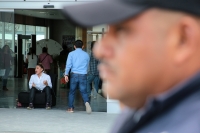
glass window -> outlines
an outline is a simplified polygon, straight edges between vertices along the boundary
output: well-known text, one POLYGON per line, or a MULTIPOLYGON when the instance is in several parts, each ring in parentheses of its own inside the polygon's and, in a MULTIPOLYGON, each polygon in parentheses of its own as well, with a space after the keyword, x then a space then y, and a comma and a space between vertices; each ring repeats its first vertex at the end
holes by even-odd
POLYGON ((38 41, 46 38, 46 27, 36 26, 36 40, 38 41))
POLYGON ((15 34, 17 35, 18 34, 22 34, 23 35, 25 33, 24 28, 25 30, 25 25, 17 24, 15 24, 15 34))
POLYGON ((15 45, 17 42, 17 35, 19 34, 24 35, 25 33, 25 25, 17 24, 15 24, 15 45))
POLYGON ((0 21, 0 47, 1 49, 3 45, 2 44, 2 38, 3 26, 3 22, 0 21))
POLYGON ((14 28, 13 29, 14 24, 13 23, 9 23, 5 22, 5 44, 8 45, 13 51, 14 46, 12 45, 13 43, 13 38, 14 40, 13 36, 14 30, 13 32, 14 28))
MULTIPOLYGON (((15 68, 16 65, 10 65, 15 63, 14 58, 15 57, 14 50, 14 13, 13 11, 9 11, 7 12, 0 12, 1 14, 0 31, 0 37, 1 47, 6 46, 4 45, 8 45, 10 50, 10 54, 12 58, 6 58, 7 57, 9 56, 4 56, 6 59, 10 60, 10 64, 7 65, 9 66, 5 68, 11 68, 9 74, 6 76, 12 77, 14 76, 14 72, 15 68)), ((10 84, 9 82, 8 84, 10 84)))
POLYGON ((35 34, 35 26, 26 25, 26 35, 28 35, 35 34))
POLYGON ((97 41, 101 39, 106 32, 108 27, 106 26, 108 25, 101 25, 93 27, 89 29, 88 28, 87 35, 87 52, 90 53, 91 51, 91 42, 93 41, 97 41))
MULTIPOLYGON (((26 55, 28 51, 29 48, 32 47, 31 43, 31 39, 22 39, 25 40, 25 47, 23 47, 23 52, 24 50, 23 54, 26 55)), ((28 35, 37 34, 34 32, 36 32, 35 28, 37 27, 34 26, 26 25, 26 35, 28 35)))
MULTIPOLYGON (((17 46, 18 42, 17 43, 18 39, 18 34, 25 35, 25 25, 19 24, 15 24, 15 45, 17 50, 17 46)), ((22 40, 23 48, 22 54, 24 55, 24 60, 26 57, 26 55, 27 51, 26 53, 27 46, 25 45, 27 40, 24 39, 22 40)))

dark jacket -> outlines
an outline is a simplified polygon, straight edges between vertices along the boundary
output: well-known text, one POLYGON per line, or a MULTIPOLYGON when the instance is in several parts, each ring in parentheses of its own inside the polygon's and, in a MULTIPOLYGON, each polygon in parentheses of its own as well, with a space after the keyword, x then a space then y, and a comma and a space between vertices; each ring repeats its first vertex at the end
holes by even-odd
POLYGON ((179 84, 166 93, 154 98, 149 99, 145 107, 144 111, 135 111, 128 109, 124 110, 118 119, 111 133, 199 133, 200 131, 200 77, 200 73, 199 73, 186 82, 179 84))

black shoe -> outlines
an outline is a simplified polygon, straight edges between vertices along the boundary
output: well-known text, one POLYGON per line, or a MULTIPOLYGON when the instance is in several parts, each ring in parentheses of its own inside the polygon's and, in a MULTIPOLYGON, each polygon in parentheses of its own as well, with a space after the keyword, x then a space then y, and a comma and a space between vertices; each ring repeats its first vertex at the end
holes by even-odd
POLYGON ((3 91, 8 91, 7 87, 3 86, 3 91))
POLYGON ((33 104, 31 102, 27 108, 29 110, 34 109, 33 104))
POLYGON ((46 104, 46 108, 47 110, 51 109, 51 105, 50 107, 49 103, 46 104))

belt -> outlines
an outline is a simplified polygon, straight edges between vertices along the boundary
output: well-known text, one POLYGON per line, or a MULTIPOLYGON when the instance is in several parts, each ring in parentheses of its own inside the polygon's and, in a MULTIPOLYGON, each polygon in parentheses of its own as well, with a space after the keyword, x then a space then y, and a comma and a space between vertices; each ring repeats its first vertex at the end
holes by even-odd
POLYGON ((82 74, 71 72, 71 74, 75 74, 82 75, 88 75, 86 74, 82 74))

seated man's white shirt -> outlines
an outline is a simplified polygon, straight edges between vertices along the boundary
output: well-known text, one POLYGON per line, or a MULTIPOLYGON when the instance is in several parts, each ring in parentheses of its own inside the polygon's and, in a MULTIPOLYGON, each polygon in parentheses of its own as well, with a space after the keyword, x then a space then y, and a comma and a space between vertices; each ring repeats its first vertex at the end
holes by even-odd
POLYGON ((50 76, 44 73, 43 72, 40 78, 39 78, 37 74, 32 75, 29 82, 29 88, 31 89, 33 86, 33 82, 35 84, 35 88, 42 91, 46 86, 44 83, 44 81, 47 81, 49 87, 52 88, 52 84, 51 81, 50 76))

